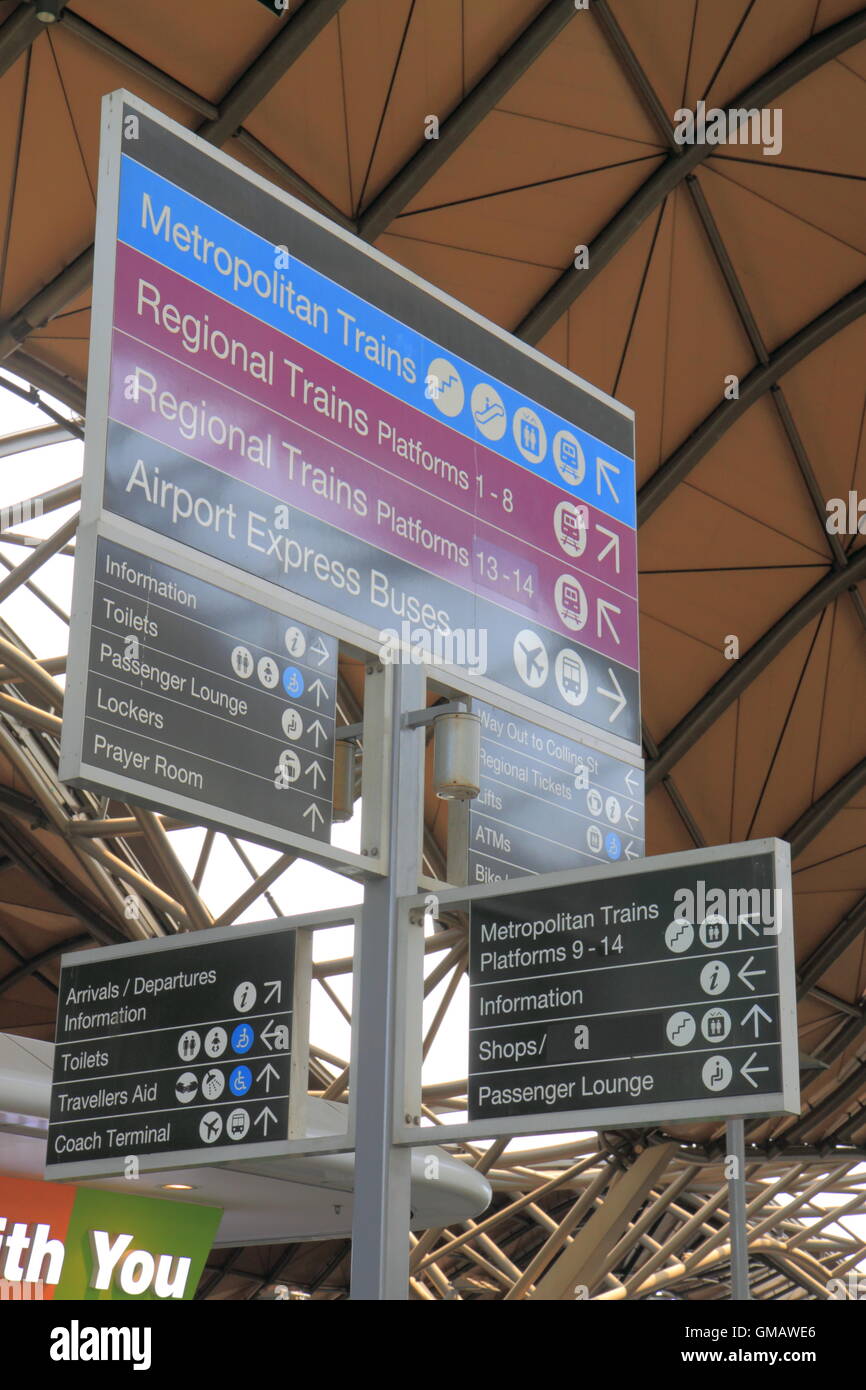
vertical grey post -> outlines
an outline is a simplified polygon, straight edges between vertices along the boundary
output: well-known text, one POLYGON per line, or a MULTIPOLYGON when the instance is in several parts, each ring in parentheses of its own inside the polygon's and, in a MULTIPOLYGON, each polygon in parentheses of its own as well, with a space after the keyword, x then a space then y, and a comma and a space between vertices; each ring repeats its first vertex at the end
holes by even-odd
MULTIPOLYGON (((418 891, 423 803, 424 729, 402 729, 402 716, 425 705, 425 677, 422 667, 406 663, 392 667, 394 685, 389 738, 391 759, 390 780, 389 871, 385 879, 365 886, 358 974, 352 1019, 357 1033, 357 1073, 350 1083, 354 1092, 356 1124, 355 1173, 350 1294, 353 1300, 403 1300, 408 1299, 411 1149, 393 1145, 394 1106, 404 1099, 395 1095, 396 1049, 402 1041, 397 1022, 399 995, 407 986, 398 976, 399 953, 397 898, 418 891)), ((376 758, 378 752, 365 741, 364 757, 376 758)))
POLYGON ((750 1292, 748 1270, 748 1250, 746 1212, 745 1154, 744 1147, 744 1122, 742 1118, 737 1119, 729 1118, 727 1122, 727 1158, 729 1163, 733 1159, 734 1176, 728 1178, 731 1257, 731 1299, 737 1301, 750 1301, 750 1292))

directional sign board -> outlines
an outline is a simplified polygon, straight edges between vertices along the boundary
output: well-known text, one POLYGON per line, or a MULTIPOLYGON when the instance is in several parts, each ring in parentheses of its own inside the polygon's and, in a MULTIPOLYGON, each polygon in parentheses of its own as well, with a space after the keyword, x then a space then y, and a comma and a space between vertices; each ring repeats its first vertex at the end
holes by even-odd
POLYGON ((477 701, 472 704, 481 721, 480 794, 469 805, 469 883, 486 883, 525 875, 634 859, 644 856, 644 771, 616 756, 477 701))
POLYGON ((71 954, 62 958, 46 1171, 53 1178, 79 1178, 126 1172, 131 1159, 143 1170, 157 1170, 283 1153, 289 1132, 290 1079, 295 1074, 306 1091, 306 1029, 295 1026, 299 1012, 307 1016, 309 953, 306 938, 279 922, 262 926, 213 929, 182 936, 71 954))
POLYGON ((125 93, 106 98, 94 292, 94 344, 90 372, 84 526, 112 517, 132 535, 156 537, 164 549, 196 551, 213 565, 291 594, 308 622, 375 652, 390 638, 410 647, 427 639, 434 662, 462 674, 476 693, 517 695, 530 713, 557 711, 636 745, 640 738, 633 412, 473 313, 125 93))
POLYGON ((67 717, 61 775, 77 784, 112 790, 137 802, 172 808, 204 821, 248 831, 279 845, 292 830, 327 841, 331 823, 337 664, 336 640, 248 599, 99 535, 92 553, 80 550, 77 563, 90 578, 79 590, 90 602, 89 612, 77 612, 77 629, 86 645, 67 688, 67 717))
POLYGON ((572 875, 549 875, 540 887, 529 881, 471 899, 469 1115, 503 1133, 534 1129, 578 1129, 798 1111, 799 1103, 789 845, 771 840, 678 854, 572 875))

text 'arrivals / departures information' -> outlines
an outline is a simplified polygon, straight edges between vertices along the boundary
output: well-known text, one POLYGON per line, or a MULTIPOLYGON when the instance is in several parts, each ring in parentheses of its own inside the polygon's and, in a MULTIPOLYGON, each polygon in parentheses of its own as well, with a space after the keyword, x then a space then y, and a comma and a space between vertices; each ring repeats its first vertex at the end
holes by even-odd
POLYGON ((556 887, 486 898, 471 908, 469 1119, 569 1112, 575 1128, 592 1124, 753 1113, 786 1109, 782 1071, 786 1020, 794 1020, 792 947, 785 936, 786 890, 774 873, 774 852, 711 862, 696 869, 642 870, 556 887))
POLYGON ((116 787, 140 800, 240 827, 252 822, 328 840, 331 825, 337 666, 336 640, 257 603, 101 537, 96 550, 79 783, 116 787))
POLYGON ((131 1158, 148 1167, 170 1167, 173 1161, 238 1159, 263 1142, 287 1138, 293 1007, 295 932, 287 930, 251 931, 219 941, 210 930, 205 941, 165 949, 165 941, 99 950, 96 962, 82 956, 61 971, 46 1171, 50 1177, 124 1170, 124 1162, 131 1158))

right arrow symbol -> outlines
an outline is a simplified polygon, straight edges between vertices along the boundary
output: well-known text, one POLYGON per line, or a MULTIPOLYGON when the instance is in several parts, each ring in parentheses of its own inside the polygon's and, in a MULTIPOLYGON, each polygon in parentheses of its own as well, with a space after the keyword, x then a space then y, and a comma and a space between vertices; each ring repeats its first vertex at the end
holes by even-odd
POLYGON ((609 690, 601 686, 596 687, 598 693, 614 702, 615 707, 609 718, 608 722, 612 724, 626 706, 627 700, 612 669, 608 667, 608 674, 615 689, 609 690))
POLYGON ((753 1078, 753 1074, 769 1071, 769 1067, 763 1066, 753 1067, 752 1064, 758 1054, 754 1051, 740 1069, 743 1076, 757 1090, 758 1084, 753 1078))
POLYGON ((742 1023, 745 1027, 751 1019, 754 1023, 755 1037, 758 1038, 760 1027, 760 1018, 763 1018, 768 1023, 772 1022, 771 1016, 765 1012, 761 1006, 756 1001, 742 1019, 742 1023))

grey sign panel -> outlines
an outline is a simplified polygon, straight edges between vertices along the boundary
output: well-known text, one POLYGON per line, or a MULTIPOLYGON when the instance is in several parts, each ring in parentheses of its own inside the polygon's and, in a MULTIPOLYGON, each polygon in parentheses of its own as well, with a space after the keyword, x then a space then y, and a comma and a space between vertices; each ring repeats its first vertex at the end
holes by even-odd
POLYGON ((601 749, 518 718, 477 700, 472 708, 481 718, 480 795, 471 802, 469 817, 469 883, 487 883, 523 875, 632 860, 645 855, 643 771, 601 749))
POLYGON ((209 930, 187 937, 132 944, 64 957, 60 980, 46 1171, 48 1177, 77 1178, 125 1171, 130 1158, 144 1171, 281 1153, 289 1132, 290 1075, 293 1049, 306 1049, 305 1039, 293 1039, 296 974, 296 932, 280 924, 209 930))
POLYGON ((473 898, 471 906, 469 1120, 495 1121, 520 1116, 557 1117, 570 1129, 751 1114, 795 1113, 799 1105, 789 847, 779 840, 672 856, 607 875, 596 873, 538 889, 473 898))
POLYGON ((176 809, 223 827, 259 824, 262 838, 280 844, 288 831, 327 841, 331 823, 338 644, 332 637, 221 587, 100 536, 94 546, 92 582, 84 589, 89 611, 76 614, 88 661, 79 663, 78 686, 69 693, 77 715, 65 730, 61 776, 77 784, 114 790, 139 802, 176 809))
POLYGON ((457 303, 124 92, 105 99, 82 521, 99 525, 109 516, 132 538, 139 528, 196 555, 216 575, 224 566, 295 596, 305 619, 374 652, 392 632, 406 648, 420 636, 484 634, 484 661, 441 663, 480 692, 524 701, 543 718, 575 719, 635 746, 640 740, 633 412, 457 303))

